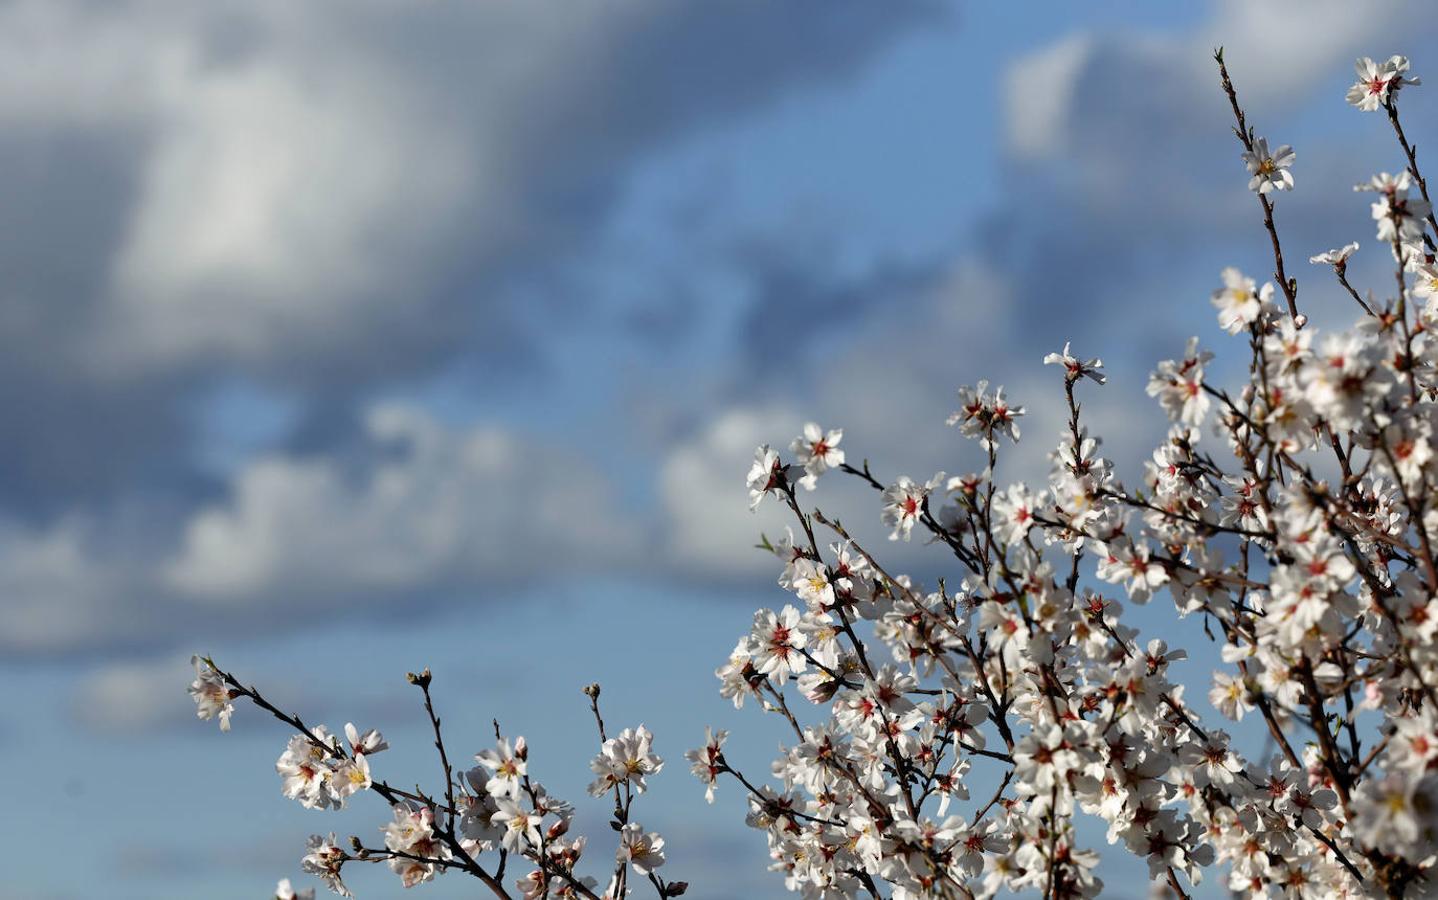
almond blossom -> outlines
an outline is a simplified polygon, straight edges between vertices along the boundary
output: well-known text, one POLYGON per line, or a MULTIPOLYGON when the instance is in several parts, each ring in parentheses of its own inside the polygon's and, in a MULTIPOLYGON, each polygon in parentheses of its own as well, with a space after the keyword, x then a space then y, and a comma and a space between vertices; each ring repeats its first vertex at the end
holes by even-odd
MULTIPOLYGON (((767 713, 779 751, 762 775, 724 756, 727 731, 711 729, 686 757, 709 802, 725 778, 745 800, 744 822, 764 835, 775 883, 809 898, 1096 897, 1105 893, 1093 837, 1143 861, 1158 889, 1186 899, 1203 881, 1242 896, 1336 897, 1427 896, 1438 881, 1438 476, 1432 447, 1438 414, 1438 350, 1416 300, 1432 300, 1437 233, 1415 150, 1403 134, 1395 96, 1410 79, 1406 58, 1360 62, 1350 104, 1385 111, 1407 161, 1403 171, 1368 181, 1380 238, 1394 252, 1392 280, 1362 295, 1345 271, 1354 243, 1312 259, 1331 267, 1335 302, 1355 301, 1355 325, 1319 333, 1298 307, 1320 291, 1287 276, 1270 191, 1291 188, 1290 153, 1254 137, 1220 50, 1214 55, 1263 215, 1250 224, 1257 249, 1272 254, 1275 283, 1262 287, 1230 267, 1211 299, 1229 339, 1221 362, 1194 337, 1178 356, 1158 363, 1145 385, 1157 408, 1153 448, 1130 478, 1105 456, 1078 396, 1106 385, 1099 361, 1063 352, 1043 358, 1064 411, 1052 423, 1048 476, 1017 483, 1009 471, 1023 411, 983 381, 959 391, 958 439, 976 441, 981 471, 920 482, 845 463, 839 433, 809 424, 786 456, 764 444, 746 477, 751 509, 772 493, 794 518, 784 538, 761 541, 787 600, 759 610, 715 671, 721 698, 767 713), (823 475, 871 493, 867 520, 849 526, 800 501, 823 475), (894 540, 919 534, 931 559, 913 575, 871 552, 882 529, 894 540), (1130 611, 1172 600, 1177 627, 1146 635, 1130 611), (1212 647, 1201 667, 1182 645, 1212 647), (1245 723, 1231 735, 1217 726, 1224 719, 1245 723)), ((664 765, 643 725, 608 736, 594 684, 584 689, 599 733, 589 792, 608 808, 613 852, 590 853, 572 807, 533 778, 527 742, 495 733, 470 770, 455 772, 430 695, 431 673, 414 674, 435 739, 437 786, 392 778, 371 758, 388 746, 379 733, 346 726, 344 740, 277 707, 207 659, 197 659, 191 692, 199 718, 229 721, 243 699, 285 726, 290 741, 276 765, 284 794, 311 808, 333 809, 372 795, 384 800, 383 846, 312 836, 301 868, 345 896, 344 866, 385 863, 406 887, 449 875, 475 878, 496 897, 619 899, 648 884, 661 900, 685 894, 688 884, 663 879, 671 847, 638 823, 632 807, 664 765)))
POLYGON ((1355 64, 1357 80, 1346 95, 1347 102, 1364 111, 1373 111, 1384 105, 1405 85, 1417 85, 1421 83, 1419 79, 1405 75, 1409 68, 1408 58, 1395 54, 1383 63, 1376 63, 1369 57, 1360 57, 1355 64))
POLYGON ((807 490, 814 490, 818 477, 829 469, 841 466, 845 461, 844 451, 838 448, 844 433, 841 429, 824 431, 817 424, 810 422, 805 425, 803 434, 792 442, 791 447, 797 462, 804 470, 805 474, 799 481, 807 490))
POLYGON ((522 780, 527 774, 527 744, 521 736, 512 747, 507 739, 499 739, 494 749, 481 752, 475 756, 475 760, 492 773, 484 786, 489 794, 499 797, 517 797, 520 792, 522 780))
POLYGON ((906 476, 901 476, 883 493, 883 522, 892 528, 889 540, 909 540, 914 525, 923 517, 929 494, 945 481, 945 473, 940 473, 921 486, 906 476))
MULTIPOLYGON (((1427 890, 1438 870, 1438 733, 1430 710, 1438 705, 1438 516, 1432 446, 1438 358, 1412 308, 1364 299, 1346 279, 1354 244, 1316 256, 1365 316, 1351 329, 1317 336, 1297 307, 1297 281, 1284 276, 1280 236, 1265 196, 1263 230, 1281 283, 1262 287, 1230 267, 1212 298, 1223 331, 1242 336, 1248 380, 1235 386, 1212 376, 1213 355, 1192 339, 1181 357, 1158 364, 1146 387, 1173 423, 1132 488, 1125 486, 1082 420, 1075 386, 1099 367, 1065 350, 1042 361, 1061 366, 1068 418, 1060 423, 1048 486, 1001 482, 1001 434, 1019 440, 1010 405, 984 383, 960 391, 961 408, 949 419, 989 457, 985 472, 947 482, 882 481, 869 470, 843 469, 877 492, 878 518, 896 540, 919 531, 954 570, 935 589, 871 556, 860 536, 819 512, 790 504, 805 537, 793 542, 780 585, 806 601, 783 629, 808 634, 829 623, 836 669, 812 674, 828 691, 800 690, 804 704, 785 701, 787 672, 754 661, 772 613, 719 673, 725 697, 757 696, 787 719, 793 736, 771 768, 780 785, 757 784, 708 748, 690 754, 707 794, 726 775, 750 794, 749 826, 763 830, 786 888, 809 896, 982 897, 1025 889, 1053 897, 1099 896, 1104 886, 1072 823, 1080 812, 1106 821, 1109 841, 1144 859, 1154 880, 1181 897, 1217 866, 1220 885, 1246 896, 1357 897, 1427 890), (1216 640, 1223 663, 1190 701, 1174 673, 1186 655, 1174 635, 1147 638, 1121 619, 1128 604, 1152 603, 1164 595, 1216 640), (832 532, 845 552, 865 561, 839 592, 814 530, 832 532), (1271 744, 1249 745, 1212 726, 1214 718, 1261 718, 1271 744), (944 817, 966 780, 972 796, 994 795, 969 818, 944 817), (975 785, 974 773, 995 765, 1004 776, 975 785)), ((1434 224, 1413 172, 1373 179, 1380 238, 1394 246, 1400 293, 1428 299, 1434 224)), ((1289 188, 1291 154, 1238 129, 1257 193, 1289 188)), ((1405 60, 1366 69, 1358 104, 1388 107, 1401 142, 1392 96, 1407 80, 1405 60)), ((1220 52, 1216 58, 1238 125, 1247 125, 1220 52)))
POLYGON ((646 789, 645 776, 656 774, 663 769, 663 760, 652 752, 653 734, 641 724, 636 729, 626 729, 619 735, 604 742, 600 753, 591 763, 591 768, 599 777, 588 787, 591 795, 600 796, 617 787, 623 785, 641 795, 646 789))
POLYGON ((638 874, 647 875, 662 866, 665 861, 663 838, 654 832, 645 833, 638 823, 630 822, 622 828, 618 859, 622 862, 627 862, 638 874))
POLYGON ((1060 365, 1064 367, 1067 380, 1071 382, 1086 377, 1101 385, 1105 383, 1107 376, 1100 371, 1103 367, 1103 360, 1096 358, 1084 361, 1070 354, 1070 343, 1066 342, 1061 352, 1047 354, 1043 359, 1044 365, 1060 365))
POLYGON ((199 719, 207 720, 218 717, 221 731, 229 731, 234 708, 230 690, 209 660, 196 655, 191 660, 197 677, 188 689, 196 704, 196 714, 199 719))
POLYGON ((1273 285, 1266 283, 1258 290, 1253 279, 1244 276, 1237 269, 1230 267, 1222 271, 1223 287, 1212 294, 1212 303, 1218 310, 1219 325, 1231 334, 1236 334, 1258 320, 1266 307, 1271 308, 1273 285))
POLYGON ((985 446, 992 446, 997 435, 1004 435, 1014 442, 1019 441, 1020 431, 1016 420, 1025 414, 1025 408, 1011 404, 1004 396, 1004 388, 999 386, 991 396, 988 392, 988 381, 980 381, 976 386, 959 388, 960 409, 949 416, 948 425, 959 427, 965 437, 978 437, 985 446))
MULTIPOLYGON (((380 827, 381 846, 368 846, 359 836, 351 836, 346 850, 333 834, 310 836, 300 869, 319 878, 334 894, 353 896, 344 879, 345 866, 384 863, 406 889, 451 873, 476 877, 498 898, 513 898, 503 880, 507 862, 524 860, 535 867, 511 883, 523 898, 559 897, 601 900, 597 878, 576 871, 588 844, 584 835, 570 835, 576 810, 530 777, 526 739, 508 740, 495 722, 495 747, 476 754, 478 765, 460 774, 453 770, 430 690, 433 678, 428 669, 407 675, 408 682, 420 688, 446 783, 431 794, 417 784, 411 791, 373 777, 370 758, 390 748, 380 731, 346 724, 344 741, 321 725, 309 727, 206 659, 196 670, 207 683, 228 686, 229 699, 245 698, 294 732, 276 765, 285 795, 312 809, 334 809, 361 795, 377 795, 388 804, 390 820, 380 827)), ((653 871, 665 862, 662 837, 630 827, 633 799, 647 789, 646 777, 658 774, 664 763, 653 751, 653 734, 641 725, 608 740, 598 706, 599 685, 584 687, 600 732, 600 754, 592 763, 606 789, 614 788, 613 827, 617 860, 630 863, 615 872, 607 897, 628 895, 627 873, 630 868, 649 879, 662 899, 683 895, 688 884, 667 881, 653 871)), ((313 890, 295 890, 287 880, 279 882, 277 897, 312 897, 313 890)), ((210 702, 208 692, 191 690, 198 706, 210 702)), ((715 763, 724 736, 722 732, 714 739, 715 763)))
POLYGON ((307 847, 308 851, 301 861, 301 866, 304 871, 320 878, 332 892, 345 897, 353 896, 341 879, 341 868, 348 857, 336 844, 335 834, 331 833, 328 837, 313 834, 309 837, 307 847))
POLYGON ((1346 268, 1347 262, 1353 253, 1357 251, 1359 244, 1355 241, 1347 244, 1340 248, 1332 249, 1310 257, 1310 264, 1319 264, 1330 265, 1336 268, 1346 268))
POLYGON ((782 486, 785 480, 785 472, 780 463, 778 454, 766 445, 759 448, 756 452, 754 462, 747 477, 751 509, 756 509, 766 495, 782 486))
POLYGON ((705 744, 700 748, 686 752, 686 758, 692 762, 691 770, 694 776, 706 784, 705 800, 709 803, 713 803, 719 774, 723 771, 722 746, 729 733, 724 730, 715 731, 712 727, 706 727, 705 744))
POLYGON ((762 610, 756 613, 750 640, 753 647, 753 657, 756 671, 761 675, 769 676, 779 684, 783 684, 790 676, 804 671, 806 661, 802 653, 807 641, 806 633, 800 628, 801 614, 793 605, 787 605, 777 614, 770 610, 762 610))
POLYGON ((1282 145, 1270 153, 1267 141, 1263 138, 1254 139, 1252 150, 1246 151, 1241 155, 1251 177, 1248 188, 1261 194, 1276 190, 1289 190, 1294 186, 1294 180, 1289 170, 1295 158, 1295 154, 1290 145, 1282 145))

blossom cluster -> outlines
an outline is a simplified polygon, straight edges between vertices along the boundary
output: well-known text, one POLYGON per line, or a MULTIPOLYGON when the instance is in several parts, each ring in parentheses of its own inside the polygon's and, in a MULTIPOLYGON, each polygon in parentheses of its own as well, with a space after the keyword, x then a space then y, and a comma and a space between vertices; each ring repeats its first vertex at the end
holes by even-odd
MULTIPOLYGON (((608 739, 598 705, 599 685, 585 687, 602 742, 589 767, 599 776, 589 789, 596 796, 614 793, 613 828, 619 834, 607 885, 576 870, 589 842, 570 833, 576 809, 530 777, 528 741, 504 737, 496 722, 494 747, 474 754, 475 765, 460 773, 452 767, 430 693, 431 672, 411 673, 408 680, 422 690, 444 779, 442 791, 403 790, 372 776, 369 758, 390 746, 380 733, 346 724, 344 742, 322 725, 309 727, 218 667, 208 657, 193 658, 196 676, 190 687, 199 719, 219 719, 222 730, 229 731, 236 700, 244 697, 294 731, 276 764, 282 795, 309 809, 342 808, 353 795, 375 793, 390 806, 391 820, 380 827, 383 847, 370 847, 353 835, 344 849, 333 834, 311 836, 300 867, 340 896, 353 896, 343 877, 345 865, 384 862, 407 889, 451 872, 475 877, 499 898, 576 898, 614 900, 630 895, 629 872, 650 883, 661 900, 685 894, 686 882, 665 880, 655 872, 666 862, 663 837, 645 830, 630 816, 634 797, 647 789, 646 777, 660 773, 664 761, 653 752, 653 734, 642 725, 608 739), (503 882, 509 859, 523 859, 534 866, 509 886, 503 882)), ((277 900, 313 897, 313 889, 296 890, 287 878, 278 883, 277 900)))
POLYGON ((276 769, 282 780, 282 794, 287 798, 297 800, 301 806, 314 809, 343 808, 347 798, 372 786, 368 756, 389 747, 377 731, 370 730, 360 735, 352 723, 347 723, 345 729, 351 748, 349 753, 345 752, 337 739, 322 725, 314 727, 306 734, 297 734, 291 737, 285 751, 276 762, 276 769))
POLYGON ((982 897, 1027 889, 1051 897, 1099 896, 1096 851, 1079 845, 1076 815, 1102 820, 1107 841, 1146 861, 1154 881, 1181 897, 1212 870, 1236 895, 1315 897, 1390 896, 1431 891, 1438 872, 1438 468, 1432 445, 1438 421, 1438 297, 1437 222, 1396 106, 1400 88, 1417 84, 1404 57, 1360 62, 1348 101, 1363 110, 1385 109, 1405 157, 1401 173, 1377 175, 1357 188, 1372 193, 1377 242, 1391 252, 1394 277, 1388 298, 1363 297, 1348 279, 1356 244, 1314 255, 1363 313, 1354 328, 1320 336, 1298 309, 1298 280, 1286 274, 1273 196, 1294 188, 1292 147, 1270 148, 1247 122, 1220 50, 1215 56, 1274 257, 1275 284, 1226 267, 1211 298, 1221 330, 1246 340, 1248 381, 1231 390, 1212 376, 1214 355, 1192 340, 1181 357, 1158 364, 1146 387, 1172 424, 1135 483, 1125 485, 1082 420, 1075 391, 1084 379, 1103 385, 1102 361, 1053 352, 1044 361, 1059 367, 1068 409, 1043 487, 998 481, 1001 449, 1019 440, 1020 407, 984 382, 959 390, 959 409, 948 420, 988 458, 980 475, 882 479, 842 461, 813 466, 818 425, 806 425, 792 462, 761 446, 748 479, 751 502, 786 505, 796 522, 772 548, 792 603, 760 611, 717 673, 722 697, 779 715, 789 736, 766 782, 748 777, 725 760, 722 731, 688 756, 710 799, 720 779, 733 778, 748 798, 748 824, 766 833, 773 864, 789 888, 810 897, 982 897), (801 504, 796 485, 811 490, 832 469, 877 491, 879 518, 894 539, 924 535, 958 571, 934 585, 888 569, 841 523, 801 504), (1126 611, 1164 595, 1220 647, 1222 666, 1203 687, 1178 683, 1169 668, 1188 654, 1124 621, 1126 611), (1270 744, 1247 749, 1212 719, 1261 720, 1270 744), (1203 694, 1216 717, 1194 706, 1203 694))
MULTIPOLYGON (((1220 330, 1245 342, 1247 379, 1228 387, 1197 338, 1151 373, 1146 389, 1170 423, 1138 475, 1125 484, 1082 418, 1078 392, 1107 384, 1103 361, 1064 350, 1046 355, 1067 403, 1044 485, 1000 481, 1000 463, 1021 436, 1026 409, 985 381, 962 389, 949 424, 978 447, 982 472, 884 480, 847 459, 843 431, 809 423, 784 454, 761 445, 746 479, 751 507, 781 503, 795 519, 783 537, 762 544, 774 553, 785 603, 759 610, 716 673, 723 699, 773 714, 787 734, 766 778, 751 778, 725 756, 728 731, 711 729, 686 758, 711 803, 722 783, 735 785, 785 887, 811 898, 977 898, 1027 890, 1048 898, 1100 896, 1099 853, 1079 840, 1078 816, 1096 819, 1108 843, 1144 861, 1156 884, 1182 898, 1206 877, 1245 897, 1428 896, 1438 883, 1438 466, 1438 341, 1438 221, 1396 105, 1402 88, 1419 84, 1404 57, 1361 61, 1347 101, 1362 111, 1384 110, 1403 155, 1401 169, 1365 180, 1381 259, 1394 275, 1381 291, 1359 291, 1349 278, 1357 242, 1311 256, 1362 314, 1354 327, 1320 335, 1299 309, 1298 279, 1287 273, 1275 204, 1295 188, 1293 148, 1271 146, 1248 122, 1220 50, 1214 55, 1275 266, 1271 282, 1223 267, 1210 298, 1220 330), (822 481, 849 477, 876 493, 877 516, 892 541, 925 539, 955 571, 931 584, 887 566, 840 522, 802 504, 822 481), (1165 599, 1216 646, 1221 667, 1198 685, 1177 676, 1189 653, 1135 626, 1131 608, 1165 599), (1233 735, 1261 724, 1268 743, 1252 748, 1233 735)), ((665 764, 643 724, 608 735, 594 684, 585 689, 600 737, 588 793, 612 805, 615 854, 602 860, 604 881, 580 872, 589 841, 572 833, 576 810, 531 777, 528 742, 500 731, 465 771, 452 767, 425 672, 408 677, 423 693, 443 781, 440 791, 396 788, 371 760, 389 746, 379 732, 309 726, 200 656, 190 690, 199 716, 228 729, 241 698, 286 724, 291 736, 276 764, 282 794, 309 809, 338 809, 362 794, 379 796, 389 808, 381 846, 313 834, 300 868, 345 897, 345 866, 384 862, 407 888, 450 873, 478 879, 495 897, 621 899, 646 880, 661 900, 685 894, 687 884, 662 878, 667 842, 634 819, 631 808, 665 764)), ((278 900, 310 895, 281 880, 278 900)))

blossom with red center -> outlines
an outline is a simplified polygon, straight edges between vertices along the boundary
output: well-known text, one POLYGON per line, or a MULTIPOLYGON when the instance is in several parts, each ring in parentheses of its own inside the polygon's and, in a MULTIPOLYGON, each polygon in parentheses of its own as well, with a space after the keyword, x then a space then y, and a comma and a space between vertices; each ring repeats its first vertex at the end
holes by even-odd
POLYGON ((791 675, 805 671, 806 659, 801 651, 806 646, 807 638, 800 626, 802 616, 794 606, 787 605, 777 614, 770 610, 761 610, 756 613, 751 638, 754 645, 754 665, 759 673, 770 676, 776 684, 784 684, 791 675))
POLYGON ((1061 352, 1047 354, 1043 361, 1045 365, 1060 365, 1064 367, 1066 381, 1072 383, 1086 376, 1101 385, 1106 383, 1107 376, 1100 371, 1103 366, 1102 358, 1095 358, 1085 361, 1073 356, 1070 352, 1070 342, 1066 342, 1061 352))
POLYGON ((710 727, 706 727, 705 743, 703 747, 685 752, 685 758, 692 762, 691 770, 695 777, 706 784, 706 801, 713 804, 718 775, 723 771, 722 746, 728 735, 728 731, 724 730, 715 731, 710 727))
POLYGON ((747 477, 747 484, 750 495, 750 509, 756 509, 765 496, 771 492, 782 488, 785 483, 785 470, 777 453, 766 444, 756 448, 755 458, 747 477))
POLYGON ((1374 111, 1389 103, 1390 97, 1395 94, 1405 85, 1417 85, 1421 83, 1420 79, 1405 75, 1409 68, 1409 62, 1405 56, 1395 55, 1382 63, 1375 63, 1371 58, 1361 57, 1356 61, 1355 68, 1357 79, 1346 94, 1346 101, 1363 111, 1374 111))
POLYGON ((805 424, 803 434, 792 442, 791 447, 798 465, 803 467, 805 474, 798 482, 810 491, 815 488, 818 477, 831 468, 837 468, 845 462, 844 451, 837 448, 843 437, 842 429, 824 431, 815 422, 805 424))
POLYGON ((901 476, 883 494, 882 521, 892 528, 890 540, 909 539, 913 525, 923 516, 925 499, 945 478, 944 473, 940 473, 923 485, 919 485, 906 476, 901 476))
POLYGON ((957 426, 965 437, 978 438, 986 448, 993 449, 998 434, 1006 435, 1016 444, 1021 436, 1016 420, 1025 414, 1025 407, 1012 405, 1004 397, 1004 388, 1000 385, 991 397, 988 393, 988 383, 985 379, 973 387, 964 386, 959 389, 960 409, 948 417, 948 425, 957 426))

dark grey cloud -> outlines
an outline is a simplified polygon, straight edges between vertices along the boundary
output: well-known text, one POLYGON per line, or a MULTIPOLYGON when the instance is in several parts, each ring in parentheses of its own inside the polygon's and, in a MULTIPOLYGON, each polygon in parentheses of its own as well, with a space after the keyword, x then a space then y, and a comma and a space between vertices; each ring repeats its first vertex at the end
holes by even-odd
POLYGON ((0 179, 7 202, 0 204, 0 382, 0 412, 6 421, 5 440, 0 443, 0 509, 30 517, 81 501, 110 502, 120 490, 175 480, 174 459, 186 449, 185 429, 173 401, 177 386, 169 380, 137 379, 120 382, 81 375, 76 366, 86 352, 77 337, 93 330, 98 298, 104 294, 104 267, 124 232, 127 212, 135 198, 144 142, 134 128, 98 138, 85 128, 32 126, 5 130, 0 140, 0 179))
POLYGON ((845 272, 838 249, 812 233, 783 241, 767 236, 742 239, 730 254, 731 264, 745 275, 751 299, 736 341, 744 353, 747 370, 758 380, 780 370, 811 366, 815 359, 806 351, 838 342, 846 343, 856 335, 856 326, 881 309, 884 318, 901 319, 909 315, 919 298, 946 274, 947 259, 929 257, 922 259, 900 258, 883 259, 857 272, 845 272))

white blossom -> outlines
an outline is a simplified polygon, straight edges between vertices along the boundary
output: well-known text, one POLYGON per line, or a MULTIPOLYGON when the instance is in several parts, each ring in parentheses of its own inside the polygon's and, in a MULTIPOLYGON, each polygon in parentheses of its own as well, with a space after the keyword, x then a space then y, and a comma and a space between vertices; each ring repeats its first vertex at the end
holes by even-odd
POLYGON ((1296 156, 1290 145, 1282 145, 1270 153, 1266 139, 1260 137, 1254 140, 1252 150, 1243 152, 1242 157, 1250 175, 1249 189, 1261 194, 1267 193, 1273 190, 1287 190, 1292 188, 1294 183, 1290 168, 1296 156))
POLYGON ((321 879, 331 891, 345 897, 353 896, 341 879, 341 870, 347 855, 337 846, 334 833, 330 833, 327 837, 320 835, 311 835, 308 839, 307 852, 300 862, 302 870, 321 879))
POLYGON ((631 822, 623 826, 617 860, 628 863, 638 874, 647 875, 661 867, 665 863, 664 846, 664 839, 658 834, 654 832, 645 833, 639 823, 631 822))
POLYGON ((1388 103, 1392 95, 1396 95, 1403 85, 1417 85, 1421 83, 1419 79, 1405 75, 1409 68, 1409 62, 1405 56, 1395 55, 1382 63, 1376 63, 1369 57, 1360 57, 1355 64, 1357 79, 1346 95, 1347 102, 1364 111, 1373 111, 1388 103))
POLYGON ((845 452, 837 447, 844 436, 841 429, 824 431, 815 422, 805 424, 803 434, 792 442, 791 447, 797 462, 804 470, 805 474, 799 481, 807 490, 814 490, 818 477, 831 468, 836 468, 845 462, 845 452))
POLYGON ((1274 288, 1271 283, 1265 283, 1261 289, 1257 288, 1253 279, 1246 277, 1236 269, 1229 267, 1222 271, 1223 287, 1213 293, 1212 302, 1218 311, 1219 325, 1231 334, 1235 334, 1257 321, 1266 308, 1270 308, 1274 288))
POLYGON ((188 690, 197 705, 196 713, 198 718, 207 720, 218 717, 221 731, 229 731, 234 710, 231 692, 209 661, 195 654, 191 660, 197 676, 188 690))

